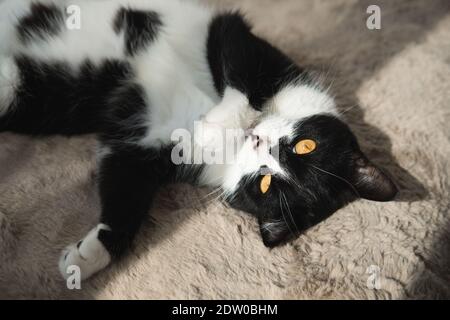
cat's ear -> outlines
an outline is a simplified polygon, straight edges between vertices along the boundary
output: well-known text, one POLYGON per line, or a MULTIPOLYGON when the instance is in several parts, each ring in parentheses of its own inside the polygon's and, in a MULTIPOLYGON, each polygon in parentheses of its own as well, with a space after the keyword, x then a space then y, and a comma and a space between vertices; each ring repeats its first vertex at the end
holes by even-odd
POLYGON ((355 154, 355 164, 353 180, 353 184, 361 197, 369 200, 378 201, 390 201, 394 199, 398 191, 397 187, 388 175, 367 159, 365 155, 361 153, 355 154))
POLYGON ((267 247, 272 248, 284 243, 289 240, 291 234, 288 227, 285 222, 281 220, 276 221, 267 219, 260 218, 259 220, 260 231, 263 241, 264 245, 267 247))

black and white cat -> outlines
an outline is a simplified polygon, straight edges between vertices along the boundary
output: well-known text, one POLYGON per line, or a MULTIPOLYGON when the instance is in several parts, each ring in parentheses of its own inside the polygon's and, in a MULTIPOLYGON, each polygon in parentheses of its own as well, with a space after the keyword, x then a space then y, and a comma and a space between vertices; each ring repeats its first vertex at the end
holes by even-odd
POLYGON ((28 1, 8 0, 0 3, 0 130, 35 135, 98 133, 100 144, 99 157, 99 188, 102 210, 100 223, 79 242, 68 247, 62 254, 59 265, 63 277, 69 265, 80 265, 83 278, 87 278, 126 252, 149 209, 155 193, 162 185, 178 181, 219 188, 231 207, 253 214, 258 219, 264 244, 271 247, 281 244, 321 221, 353 200, 363 198, 379 201, 392 200, 397 191, 392 181, 363 155, 354 136, 337 112, 334 99, 301 68, 273 46, 253 34, 247 22, 237 13, 219 13, 198 3, 180 0, 56 1, 28 1), (220 144, 218 129, 244 129, 249 134, 235 141, 234 161, 211 163, 175 162, 173 133, 182 128, 193 135, 192 152, 183 151, 185 160, 205 151, 221 152, 229 143, 220 144), (68 28, 67 21, 70 17, 65 9, 76 6, 80 21, 79 28, 68 28), (202 123, 200 134, 194 130, 196 120, 202 123))

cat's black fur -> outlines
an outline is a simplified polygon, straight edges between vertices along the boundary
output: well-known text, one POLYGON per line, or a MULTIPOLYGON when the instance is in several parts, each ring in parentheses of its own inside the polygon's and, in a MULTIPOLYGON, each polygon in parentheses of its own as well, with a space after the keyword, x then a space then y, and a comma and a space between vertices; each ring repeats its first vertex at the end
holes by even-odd
POLYGON ((17 28, 19 37, 23 43, 27 43, 30 40, 37 38, 45 39, 49 35, 57 35, 59 31, 63 28, 64 18, 64 12, 59 8, 54 5, 49 4, 47 5, 39 3, 33 3, 31 6, 31 12, 21 20, 17 28))
POLYGON ((217 16, 211 23, 207 46, 208 58, 216 89, 221 95, 228 85, 247 94, 250 104, 259 111, 264 103, 274 96, 284 85, 301 76, 306 80, 308 77, 305 71, 298 66, 289 58, 266 41, 256 36, 252 33, 249 25, 239 13, 230 13, 217 16))
POLYGON ((117 33, 124 32, 126 45, 126 54, 132 56, 140 50, 143 50, 148 44, 152 42, 157 35, 162 23, 158 13, 151 11, 144 11, 122 8, 117 15, 114 21, 114 29, 117 33))
MULTIPOLYGON (((119 99, 129 102, 130 88, 123 88, 123 83, 132 78, 132 71, 126 61, 106 60, 99 65, 94 65, 89 61, 85 61, 76 75, 72 73, 69 66, 61 62, 55 62, 51 63, 34 61, 27 56, 17 56, 15 60, 20 73, 20 83, 17 89, 17 97, 10 106, 13 111, 0 118, 0 130, 27 134, 44 135, 54 134, 69 135, 102 132, 106 121, 115 112, 110 103, 110 99, 119 99)), ((142 103, 133 105, 133 111, 129 110, 128 113, 142 111, 142 103)), ((139 99, 139 93, 133 92, 133 100, 139 99)))

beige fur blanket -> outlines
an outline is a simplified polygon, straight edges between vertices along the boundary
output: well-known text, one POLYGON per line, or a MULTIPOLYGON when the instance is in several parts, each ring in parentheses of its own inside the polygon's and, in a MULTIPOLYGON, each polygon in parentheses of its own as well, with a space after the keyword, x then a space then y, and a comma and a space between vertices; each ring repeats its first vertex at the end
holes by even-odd
POLYGON ((95 182, 95 137, 55 138, 31 138, 6 133, 0 134, 0 298, 133 298, 142 299, 179 298, 183 299, 250 298, 294 299, 315 298, 324 299, 347 298, 450 298, 450 2, 446 0, 388 0, 384 1, 330 0, 231 0, 219 2, 225 7, 242 9, 255 26, 255 31, 269 39, 300 63, 315 64, 326 71, 326 81, 334 80, 334 90, 342 103, 344 112, 365 150, 375 162, 390 171, 401 189, 398 201, 382 204, 361 200, 343 209, 290 244, 270 251, 263 246, 254 220, 207 197, 208 191, 177 185, 162 190, 153 209, 154 222, 147 220, 128 258, 92 279, 82 283, 82 290, 69 291, 57 270, 57 261, 62 248, 80 238, 97 223, 99 212, 99 202, 95 182), (377 3, 381 9, 381 30, 366 29, 367 6, 377 3))

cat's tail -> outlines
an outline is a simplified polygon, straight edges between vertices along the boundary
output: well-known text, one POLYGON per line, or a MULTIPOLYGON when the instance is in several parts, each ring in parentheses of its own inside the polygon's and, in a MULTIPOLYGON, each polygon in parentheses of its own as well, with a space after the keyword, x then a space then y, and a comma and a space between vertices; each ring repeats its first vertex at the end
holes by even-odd
POLYGON ((0 55, 0 132, 5 131, 37 135, 48 135, 53 134, 70 135, 100 132, 108 109, 110 96, 116 90, 128 79, 130 73, 127 65, 119 61, 108 60, 95 64, 87 60, 81 64, 76 66, 54 61, 39 61, 26 56, 9 57, 0 55))

